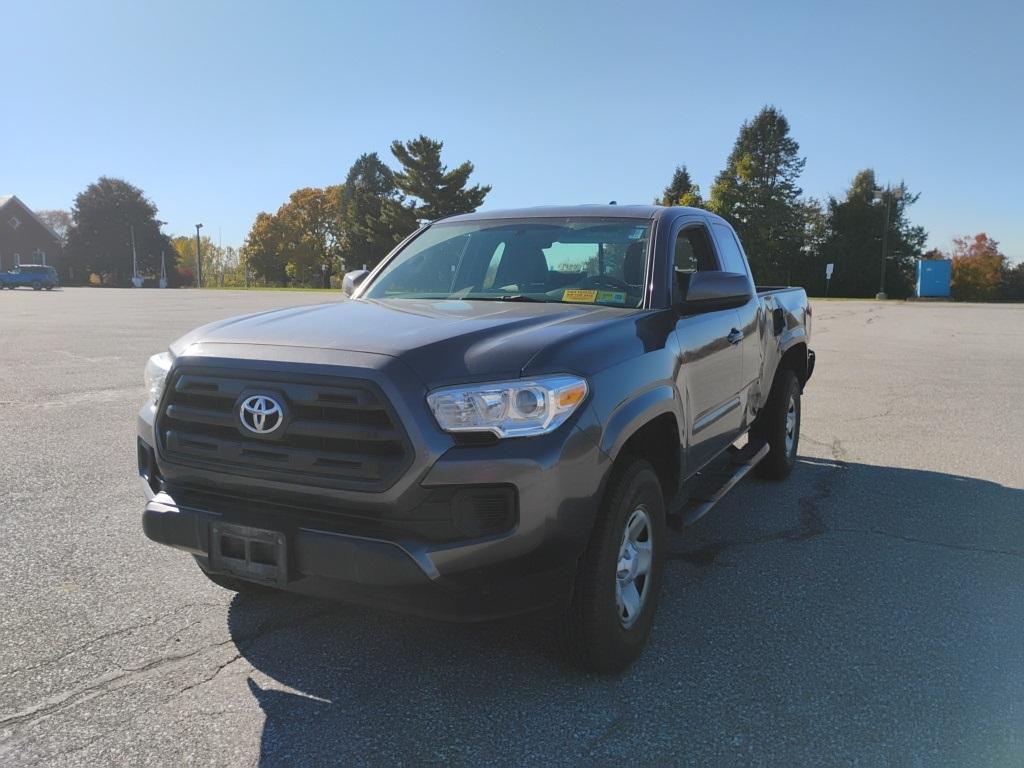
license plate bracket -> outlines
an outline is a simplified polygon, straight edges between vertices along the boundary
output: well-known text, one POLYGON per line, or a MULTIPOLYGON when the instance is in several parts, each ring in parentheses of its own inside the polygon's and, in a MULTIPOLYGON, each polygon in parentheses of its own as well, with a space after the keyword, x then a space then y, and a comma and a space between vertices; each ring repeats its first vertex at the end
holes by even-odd
POLYGON ((288 580, 286 536, 282 532, 229 523, 218 522, 210 524, 210 565, 214 570, 229 573, 250 580, 284 586, 288 580))

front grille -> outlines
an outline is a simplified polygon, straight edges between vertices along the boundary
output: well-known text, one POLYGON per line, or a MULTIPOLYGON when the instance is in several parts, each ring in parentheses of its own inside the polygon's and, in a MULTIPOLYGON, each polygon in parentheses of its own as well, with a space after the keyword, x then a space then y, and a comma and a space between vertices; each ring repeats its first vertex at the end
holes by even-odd
POLYGON ((181 367, 173 373, 156 425, 162 456, 173 462, 233 474, 264 477, 346 490, 382 491, 391 486, 412 462, 412 450, 404 430, 382 392, 372 382, 315 375, 300 376, 266 372, 225 372, 219 369, 181 367), (289 414, 280 437, 270 439, 244 434, 238 416, 238 404, 243 395, 266 394, 278 399, 289 414))

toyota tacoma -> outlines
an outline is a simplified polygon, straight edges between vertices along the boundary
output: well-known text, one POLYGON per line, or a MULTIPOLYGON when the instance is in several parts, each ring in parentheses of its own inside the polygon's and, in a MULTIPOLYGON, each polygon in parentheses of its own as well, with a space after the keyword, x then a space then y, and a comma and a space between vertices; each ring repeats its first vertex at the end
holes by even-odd
POLYGON ((347 273, 342 300, 222 320, 192 331, 146 363, 148 399, 138 415, 138 469, 147 498, 142 524, 149 539, 188 552, 211 581, 237 592, 277 589, 455 620, 479 620, 550 608, 571 658, 589 670, 619 671, 637 657, 649 634, 664 576, 667 524, 690 525, 749 472, 781 480, 792 470, 798 447, 802 392, 815 367, 809 343, 811 311, 802 288, 757 288, 740 243, 728 222, 706 211, 682 207, 608 205, 529 209, 456 215, 421 227, 372 270, 347 273))

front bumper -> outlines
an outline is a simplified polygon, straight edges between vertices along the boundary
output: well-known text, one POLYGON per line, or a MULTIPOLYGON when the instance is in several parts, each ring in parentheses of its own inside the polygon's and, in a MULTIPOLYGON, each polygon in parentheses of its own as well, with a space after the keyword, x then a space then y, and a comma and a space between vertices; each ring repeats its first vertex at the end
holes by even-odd
MULTIPOLYGON (((551 570, 520 569, 505 563, 442 576, 426 550, 407 547, 400 543, 298 526, 287 534, 287 580, 278 587, 290 592, 374 606, 432 618, 456 621, 479 621, 532 611, 553 605, 569 594, 576 563, 570 560, 551 570)), ((143 529, 149 539, 191 553, 204 571, 218 572, 211 560, 212 527, 224 518, 220 514, 175 506, 169 496, 160 494, 146 505, 143 515, 143 529)))
MULTIPOLYGON (((373 493, 320 488, 268 478, 241 477, 218 471, 217 467, 189 468, 171 462, 154 450, 156 409, 148 404, 138 413, 139 466, 148 503, 143 514, 144 532, 153 540, 191 553, 204 570, 218 572, 211 557, 211 527, 219 522, 281 532, 287 543, 287 575, 274 585, 288 591, 375 605, 410 613, 453 620, 479 620, 525 612, 555 604, 570 595, 577 562, 589 538, 610 460, 598 447, 595 437, 596 418, 587 406, 554 433, 534 438, 505 440, 489 445, 456 445, 451 436, 438 430, 424 407, 422 415, 407 403, 421 401, 424 394, 399 371, 375 371, 363 366, 357 374, 373 378, 386 393, 407 428, 416 451, 415 463, 391 489, 373 493), (451 536, 451 526, 437 532, 437 497, 455 499, 462 489, 508 487, 515 493, 515 522, 506 530, 481 534, 457 521, 464 534, 451 536)), ((353 375, 350 369, 338 367, 339 375, 353 375)))

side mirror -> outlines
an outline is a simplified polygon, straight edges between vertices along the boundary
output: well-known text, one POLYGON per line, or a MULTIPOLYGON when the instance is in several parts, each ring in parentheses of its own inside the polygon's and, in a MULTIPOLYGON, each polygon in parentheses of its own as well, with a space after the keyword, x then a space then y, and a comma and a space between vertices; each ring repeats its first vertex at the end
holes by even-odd
POLYGON ((342 291, 347 296, 351 296, 355 290, 366 278, 369 274, 369 271, 364 269, 349 271, 344 275, 342 283, 342 291))
POLYGON ((751 300, 752 294, 749 277, 745 274, 715 271, 699 271, 691 274, 684 298, 676 303, 676 309, 681 314, 688 315, 739 307, 751 300))

